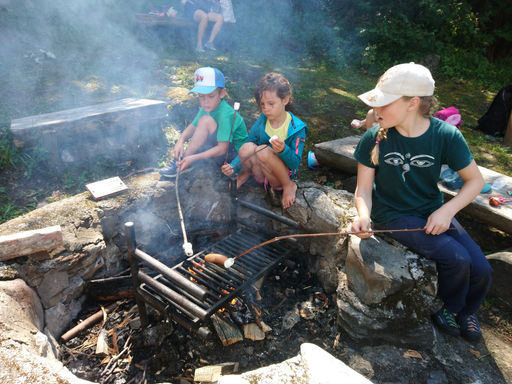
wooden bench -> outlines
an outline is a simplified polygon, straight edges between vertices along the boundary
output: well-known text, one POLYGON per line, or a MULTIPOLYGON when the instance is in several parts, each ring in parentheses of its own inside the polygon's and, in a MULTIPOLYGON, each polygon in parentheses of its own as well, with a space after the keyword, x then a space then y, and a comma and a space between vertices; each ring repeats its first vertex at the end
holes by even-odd
MULTIPOLYGON (((464 208, 462 212, 506 233, 512 234, 512 203, 493 207, 489 203, 489 197, 494 196, 500 193, 505 197, 508 190, 512 190, 512 178, 479 166, 481 172, 486 183, 492 185, 497 178, 504 178, 507 184, 498 192, 491 190, 490 192, 479 194, 474 201, 464 208)), ((315 145, 315 156, 321 166, 327 166, 341 171, 351 175, 357 174, 357 161, 353 156, 356 147, 363 134, 359 134, 341 139, 320 143, 315 145)), ((444 195, 445 201, 448 201, 458 193, 458 190, 452 190, 446 187, 443 181, 439 181, 438 186, 444 195)))
POLYGON ((149 26, 151 27, 155 26, 178 27, 192 27, 197 28, 198 24, 192 20, 182 17, 176 17, 160 16, 148 14, 144 14, 136 13, 135 16, 135 20, 139 27, 145 27, 149 26))
POLYGON ((41 143, 49 152, 49 160, 54 166, 60 167, 63 147, 67 145, 87 147, 84 151, 95 151, 94 155, 98 155, 111 152, 123 145, 138 144, 140 129, 159 128, 159 124, 167 115, 167 104, 162 101, 142 99, 128 98, 85 107, 71 109, 11 120, 11 131, 15 145, 20 149, 26 149, 34 147, 41 143), (93 146, 91 142, 98 144, 93 146))

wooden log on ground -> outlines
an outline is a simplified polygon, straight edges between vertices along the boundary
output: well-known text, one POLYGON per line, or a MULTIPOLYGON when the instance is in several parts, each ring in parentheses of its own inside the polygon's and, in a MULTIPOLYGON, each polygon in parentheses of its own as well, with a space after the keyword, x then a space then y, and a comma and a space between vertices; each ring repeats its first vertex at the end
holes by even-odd
POLYGON ((111 301, 128 298, 134 298, 133 283, 131 276, 120 276, 118 277, 114 277, 102 279, 91 280, 88 286, 88 293, 93 298, 100 301, 111 301))
MULTIPOLYGON (((81 331, 89 328, 101 320, 103 316, 103 310, 100 310, 82 322, 71 329, 61 336, 61 340, 65 343, 70 340, 77 335, 81 331)), ((118 307, 118 303, 114 303, 104 308, 105 312, 108 314, 114 311, 118 307)))
POLYGON ((256 341, 265 339, 265 334, 261 328, 255 323, 250 323, 252 324, 244 324, 243 327, 244 333, 244 337, 251 340, 256 341))
POLYGON ((229 321, 218 314, 214 314, 211 318, 212 322, 223 345, 226 346, 243 340, 243 337, 239 329, 233 324, 229 321))
POLYGON ((77 135, 88 133, 92 131, 97 131, 104 137, 106 132, 113 127, 131 127, 138 124, 153 121, 158 121, 165 118, 167 114, 166 102, 153 100, 129 98, 90 106, 71 109, 11 120, 11 131, 16 148, 28 148, 36 146, 43 137, 44 132, 52 131, 54 136, 51 141, 57 142, 65 138, 76 141, 77 135))
POLYGON ((5 236, 0 236, 0 261, 2 261, 21 256, 32 254, 38 252, 51 250, 63 245, 63 238, 60 225, 40 229, 23 232, 5 236))
POLYGON ((239 362, 227 362, 216 365, 200 367, 195 370, 194 375, 194 382, 215 382, 219 381, 222 376, 227 374, 236 373, 238 370, 239 362))

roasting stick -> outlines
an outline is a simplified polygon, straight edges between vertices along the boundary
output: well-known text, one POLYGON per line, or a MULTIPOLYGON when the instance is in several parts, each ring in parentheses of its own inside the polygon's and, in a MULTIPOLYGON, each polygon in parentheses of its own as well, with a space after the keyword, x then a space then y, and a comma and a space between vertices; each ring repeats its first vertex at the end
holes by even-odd
MULTIPOLYGON (((184 241, 183 246, 186 256, 192 256, 193 254, 192 244, 188 242, 187 237, 184 220, 182 211, 180 201, 178 189, 179 185, 179 178, 181 167, 182 166, 178 166, 177 170, 176 179, 176 196, 178 209, 180 220, 183 236, 184 241)), ((181 161, 181 155, 180 154, 177 161, 181 161)))
MULTIPOLYGON (((205 261, 224 265, 225 268, 230 268, 234 264, 235 260, 260 247, 280 240, 292 238, 310 237, 333 236, 337 236, 354 235, 368 233, 386 233, 405 232, 424 231, 426 228, 418 228, 414 229, 408 229, 386 230, 375 230, 354 232, 328 233, 300 234, 289 235, 276 237, 253 247, 233 258, 227 258, 226 256, 219 254, 207 254, 205 257, 205 261)), ((463 229, 463 227, 456 227, 452 228, 448 228, 447 230, 454 230, 463 229)))
MULTIPOLYGON (((235 102, 233 107, 234 109, 234 115, 232 123, 232 125, 228 141, 228 146, 229 146, 233 130, 235 120, 236 116, 236 112, 239 108, 241 103, 235 102)), ((225 162, 223 163, 227 164, 227 161, 229 153, 229 147, 228 147, 228 151, 226 153, 225 162)))

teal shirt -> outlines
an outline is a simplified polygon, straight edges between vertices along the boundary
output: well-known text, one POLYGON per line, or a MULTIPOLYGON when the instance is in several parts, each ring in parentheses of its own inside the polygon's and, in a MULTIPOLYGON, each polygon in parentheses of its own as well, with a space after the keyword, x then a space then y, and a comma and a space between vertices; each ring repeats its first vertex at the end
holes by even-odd
POLYGON ((442 165, 447 164, 453 171, 458 171, 466 167, 472 162, 473 158, 468 146, 459 130, 455 127, 431 116, 429 129, 422 135, 414 138, 403 137, 394 127, 387 130, 387 137, 379 145, 379 166, 375 167, 370 160, 370 154, 375 144, 375 140, 380 125, 373 127, 364 134, 355 151, 354 156, 361 164, 371 168, 375 168, 375 179, 373 189, 371 218, 374 223, 378 224, 385 223, 406 216, 414 216, 426 218, 444 203, 443 195, 437 185, 442 165))
POLYGON ((205 115, 211 115, 218 125, 217 136, 217 141, 232 142, 235 149, 238 153, 240 147, 246 142, 248 134, 245 123, 241 115, 237 113, 233 127, 233 131, 230 138, 231 127, 233 123, 234 109, 223 99, 217 108, 211 112, 206 112, 202 107, 192 123, 196 128, 200 118, 205 115))

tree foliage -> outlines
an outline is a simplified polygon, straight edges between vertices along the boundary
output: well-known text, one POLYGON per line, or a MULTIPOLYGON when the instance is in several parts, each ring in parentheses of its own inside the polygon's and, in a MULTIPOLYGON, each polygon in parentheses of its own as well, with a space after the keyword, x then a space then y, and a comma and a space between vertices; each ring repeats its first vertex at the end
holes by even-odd
POLYGON ((441 58, 441 72, 447 75, 483 80, 491 79, 499 85, 512 81, 512 74, 509 68, 512 61, 512 9, 512 3, 498 0, 369 0, 289 0, 296 17, 303 20, 314 21, 315 27, 313 33, 310 27, 303 25, 298 35, 316 55, 335 63, 357 62, 367 69, 378 71, 400 62, 411 61, 421 62, 426 54, 438 54, 441 58), (333 34, 322 33, 324 26, 329 26, 333 34), (338 44, 339 49, 333 49, 333 44, 338 44), (347 54, 355 57, 346 58, 347 54), (318 23, 322 17, 324 22, 318 23))

